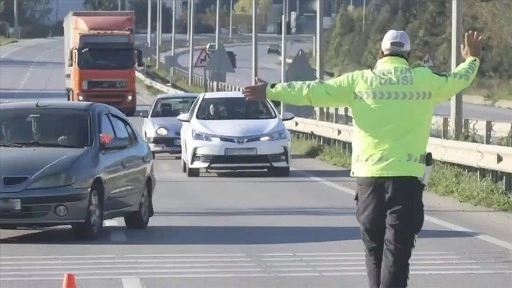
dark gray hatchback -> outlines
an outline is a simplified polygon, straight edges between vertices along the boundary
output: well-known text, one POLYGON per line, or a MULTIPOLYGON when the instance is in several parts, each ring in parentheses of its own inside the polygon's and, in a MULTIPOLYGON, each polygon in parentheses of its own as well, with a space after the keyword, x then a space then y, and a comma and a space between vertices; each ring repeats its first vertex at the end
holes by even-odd
POLYGON ((152 200, 155 183, 153 168, 153 156, 148 145, 140 136, 121 112, 115 108, 100 103, 64 102, 21 102, 0 104, 0 229, 10 229, 28 227, 47 227, 65 225, 71 225, 80 239, 96 239, 103 228, 103 221, 111 218, 124 217, 127 228, 146 229, 153 212, 152 200))

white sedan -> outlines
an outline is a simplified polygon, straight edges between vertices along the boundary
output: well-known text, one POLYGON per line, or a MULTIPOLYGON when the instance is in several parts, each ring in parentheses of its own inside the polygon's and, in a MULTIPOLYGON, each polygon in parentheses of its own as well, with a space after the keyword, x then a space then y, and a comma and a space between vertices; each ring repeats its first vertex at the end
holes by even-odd
POLYGON ((188 113, 180 115, 176 118, 184 123, 181 128, 182 162, 183 171, 190 177, 196 177, 200 175, 200 169, 223 171, 230 170, 268 170, 272 175, 281 176, 288 176, 290 172, 291 146, 291 137, 283 122, 294 118, 293 114, 286 112, 281 116, 270 101, 247 101, 240 92, 212 92, 200 94, 188 113))
POLYGON ((178 93, 176 94, 158 94, 149 111, 140 112, 140 116, 144 118, 142 129, 142 134, 149 146, 154 156, 159 153, 174 154, 179 157, 181 153, 180 134, 182 123, 175 118, 182 113, 187 113, 199 94, 193 93, 178 93))

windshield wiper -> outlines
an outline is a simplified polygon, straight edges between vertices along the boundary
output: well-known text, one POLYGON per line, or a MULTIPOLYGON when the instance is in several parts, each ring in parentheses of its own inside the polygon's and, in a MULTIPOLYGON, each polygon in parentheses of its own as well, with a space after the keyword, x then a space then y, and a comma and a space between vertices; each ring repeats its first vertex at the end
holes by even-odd
POLYGON ((12 144, 16 144, 21 146, 19 147, 23 146, 42 147, 57 147, 76 148, 80 148, 80 146, 72 145, 68 145, 56 143, 45 143, 37 141, 32 141, 30 142, 17 142, 12 144))
POLYGON ((18 148, 22 147, 22 145, 15 143, 0 143, 0 147, 14 147, 18 148))

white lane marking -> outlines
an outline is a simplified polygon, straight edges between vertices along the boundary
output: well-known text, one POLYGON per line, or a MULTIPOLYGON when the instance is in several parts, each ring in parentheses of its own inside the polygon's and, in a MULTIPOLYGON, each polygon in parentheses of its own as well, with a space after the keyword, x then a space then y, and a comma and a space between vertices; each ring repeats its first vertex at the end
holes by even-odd
MULTIPOLYGON (((153 258, 158 257, 162 258, 165 257, 177 257, 181 258, 188 257, 245 257, 249 254, 239 253, 200 253, 198 254, 140 254, 118 255, 63 255, 58 257, 63 259, 70 258, 131 258, 135 257, 140 258, 148 257, 153 258)), ((334 252, 330 253, 271 253, 253 254, 250 256, 317 256, 324 255, 328 256, 343 255, 360 255, 364 256, 365 252, 334 252)), ((0 256, 0 259, 54 259, 55 255, 50 255, 46 256, 0 256)), ((413 254, 417 255, 456 254, 455 252, 448 252, 418 251, 413 254)), ((107 221, 116 221, 115 225, 120 224, 115 220, 104 220, 107 221)), ((456 253, 460 255, 464 253, 456 253)))
MULTIPOLYGON (((143 275, 143 278, 168 279, 173 278, 228 278, 251 277, 296 277, 329 276, 366 276, 366 271, 360 272, 328 272, 306 273, 274 273, 270 274, 262 273, 244 273, 204 274, 167 274, 163 275, 155 274, 151 274, 143 275)), ((422 271, 411 270, 410 274, 415 275, 455 274, 512 274, 512 270, 448 270, 438 271, 434 270, 422 271)), ((0 278, 0 282, 7 281, 30 281, 53 280, 61 280, 62 278, 59 274, 58 276, 48 277, 4 277, 0 278)), ((76 279, 80 280, 91 279, 122 279, 127 277, 125 276, 116 275, 90 276, 86 276, 76 275, 76 279)))
POLYGON ((144 288, 144 286, 139 278, 123 278, 121 279, 123 287, 124 288, 144 288))
MULTIPOLYGON (((114 230, 110 229, 108 232, 110 241, 115 242, 128 242, 127 237, 124 229, 122 230, 114 230)), ((121 227, 122 225, 119 220, 114 219, 104 220, 104 226, 107 227, 121 227)))
MULTIPOLYGON (((445 221, 439 219, 425 214, 425 220, 432 223, 449 229, 455 231, 466 233, 474 237, 481 240, 512 251, 512 243, 490 236, 489 235, 481 234, 476 231, 445 221), (473 234, 479 234, 477 235, 471 235, 473 234)), ((344 192, 351 195, 355 196, 356 192, 352 189, 338 185, 325 179, 313 176, 308 173, 306 173, 294 168, 290 168, 293 170, 305 176, 314 181, 319 182, 334 189, 344 192)))
MULTIPOLYGON (((224 263, 221 261, 218 263, 203 263, 185 264, 181 263, 171 264, 144 264, 144 268, 157 267, 219 267, 219 266, 226 267, 251 266, 259 266, 255 263, 224 263)), ((124 264, 118 265, 116 264, 115 266, 111 265, 63 265, 57 266, 53 265, 44 265, 44 270, 45 269, 67 269, 69 270, 95 268, 140 268, 140 264, 124 264)), ((0 271, 5 270, 21 270, 38 269, 43 267, 42 265, 34 266, 29 266, 23 265, 25 266, 0 267, 0 271)), ((279 266, 287 266, 282 263, 271 263, 272 265, 279 266)), ((304 265, 303 263, 288 263, 291 265, 299 264, 304 265)), ((359 264, 364 264, 364 262, 356 262, 359 264)))

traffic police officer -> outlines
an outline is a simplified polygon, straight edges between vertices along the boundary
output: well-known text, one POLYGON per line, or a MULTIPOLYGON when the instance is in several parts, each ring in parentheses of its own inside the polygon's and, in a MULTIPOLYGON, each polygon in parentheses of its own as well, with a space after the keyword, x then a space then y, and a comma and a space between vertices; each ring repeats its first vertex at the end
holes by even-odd
POLYGON ((425 186, 421 181, 425 168, 425 153, 430 133, 431 118, 436 105, 447 100, 471 85, 479 70, 482 40, 477 32, 467 32, 460 50, 465 61, 450 73, 438 74, 423 66, 409 67, 410 41, 406 32, 390 30, 384 36, 379 53, 379 59, 374 68, 347 73, 327 81, 318 80, 270 84, 259 79, 255 85, 243 88, 243 93, 248 100, 273 100, 294 105, 308 105, 320 107, 351 107, 354 123, 354 132, 351 176, 356 178, 357 185, 356 204, 356 217, 360 225, 363 243, 365 247, 367 273, 370 288, 407 287, 410 259, 416 236, 422 229, 424 218, 422 195, 425 186))

